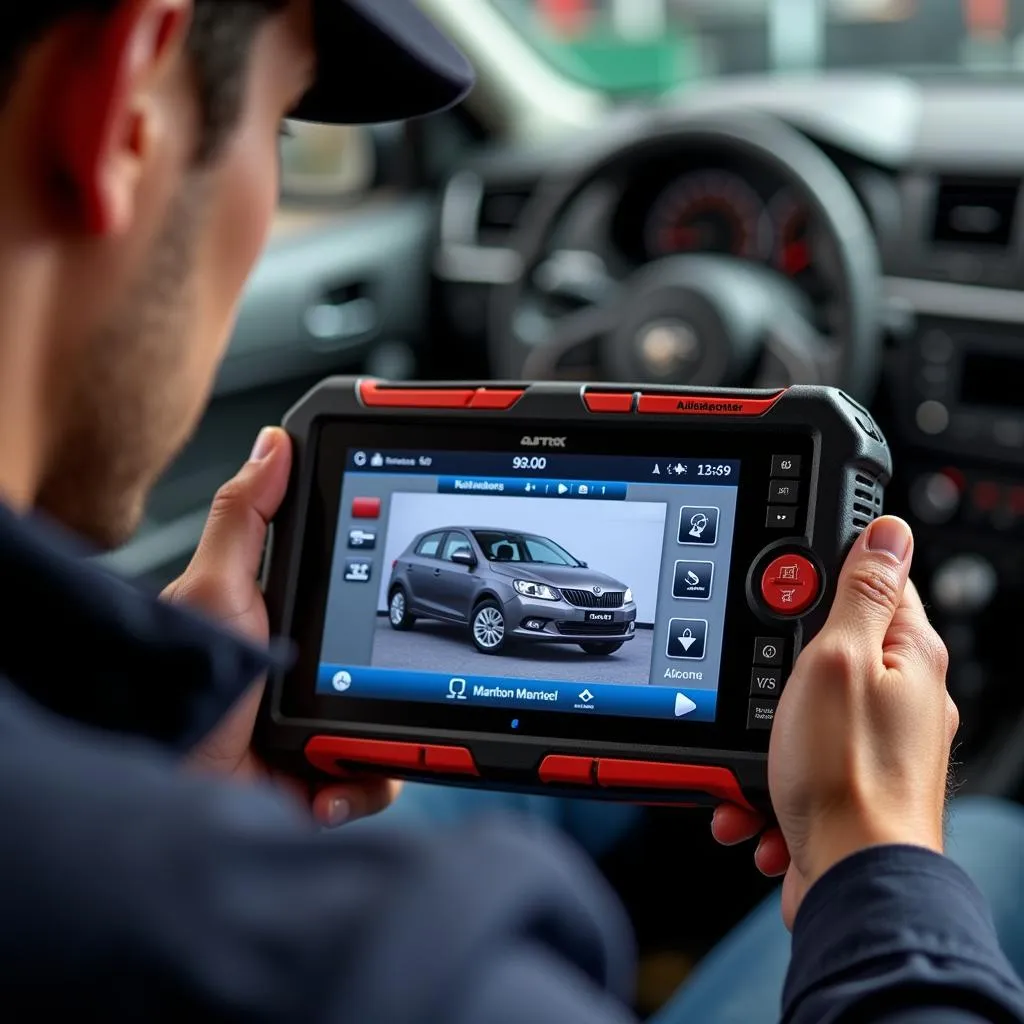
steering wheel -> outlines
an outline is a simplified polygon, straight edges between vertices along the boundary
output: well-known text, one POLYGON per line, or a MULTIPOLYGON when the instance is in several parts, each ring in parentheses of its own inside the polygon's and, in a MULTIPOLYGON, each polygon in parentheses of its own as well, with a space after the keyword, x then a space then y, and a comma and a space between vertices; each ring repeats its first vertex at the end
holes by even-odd
POLYGON ((819 384, 838 386, 863 399, 870 398, 881 364, 881 269, 876 241, 861 203, 840 170, 807 138, 774 117, 746 112, 660 116, 639 135, 634 127, 625 139, 616 139, 542 183, 525 212, 514 243, 523 270, 513 282, 496 287, 492 297, 490 333, 492 364, 499 377, 535 379, 579 378, 581 365, 589 378, 632 382, 708 386, 819 384), (697 253, 659 258, 618 280, 607 272, 604 262, 593 252, 558 253, 551 243, 573 202, 595 183, 621 176, 626 169, 668 150, 680 153, 715 151, 773 171, 807 204, 832 255, 833 314, 827 334, 814 326, 810 299, 779 271, 737 256, 697 253), (542 312, 542 279, 560 274, 579 283, 577 310, 554 318, 542 312), (574 267, 553 267, 551 262, 569 258, 574 267))

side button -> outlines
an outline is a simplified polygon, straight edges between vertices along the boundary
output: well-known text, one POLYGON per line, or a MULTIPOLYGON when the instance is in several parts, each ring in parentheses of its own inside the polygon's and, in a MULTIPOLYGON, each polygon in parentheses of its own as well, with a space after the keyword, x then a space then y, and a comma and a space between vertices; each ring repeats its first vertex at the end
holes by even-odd
POLYGON ((778 701, 759 698, 750 700, 748 710, 747 730, 770 730, 772 726, 778 701))
POLYGON ((424 750, 425 760, 425 766, 428 770, 444 774, 479 776, 480 773, 469 750, 465 748, 436 746, 426 746, 424 750))
POLYGON ((778 697, 782 687, 781 669, 773 668, 754 668, 751 675, 750 697, 778 697))
POLYGON ((777 455, 772 457, 771 466, 771 476, 775 478, 795 479, 799 479, 801 474, 801 456, 788 455, 777 455))
POLYGON ((781 666, 783 663, 785 647, 785 639, 773 637, 758 637, 755 642, 753 661, 755 665, 772 666, 781 666))
POLYGON ((599 785, 611 788, 648 789, 661 789, 702 793, 722 801, 733 803, 750 808, 734 774, 726 768, 668 763, 605 759, 599 759, 597 763, 597 781, 599 785))
POLYGON ((799 493, 799 482, 792 480, 770 480, 768 503, 774 505, 797 504, 799 493))
POLYGON ((773 561, 764 571, 761 582, 761 593, 766 605, 773 611, 781 615, 794 616, 801 614, 811 607, 818 597, 821 589, 821 581, 815 565, 804 556, 794 554, 781 556, 773 561))
POLYGON ((310 764, 328 774, 344 776, 344 768, 339 765, 345 762, 403 769, 415 769, 423 766, 423 748, 417 744, 335 737, 314 737, 306 744, 305 755, 310 764))
POLYGON ((506 411, 512 408, 526 394, 524 389, 510 390, 481 388, 475 392, 469 404, 469 408, 475 410, 487 410, 506 411))
POLYGON ((793 530, 796 525, 796 521, 797 511, 795 507, 789 506, 769 506, 767 511, 766 522, 766 527, 770 529, 778 529, 793 530))
POLYGON ((616 413, 621 414, 633 412, 634 395, 632 392, 624 393, 592 392, 587 390, 584 395, 584 401, 588 410, 593 413, 616 413))
POLYGON ((594 771, 594 759, 587 757, 560 755, 549 755, 543 760, 538 773, 541 781, 546 784, 565 783, 580 785, 591 785, 595 784, 594 771))

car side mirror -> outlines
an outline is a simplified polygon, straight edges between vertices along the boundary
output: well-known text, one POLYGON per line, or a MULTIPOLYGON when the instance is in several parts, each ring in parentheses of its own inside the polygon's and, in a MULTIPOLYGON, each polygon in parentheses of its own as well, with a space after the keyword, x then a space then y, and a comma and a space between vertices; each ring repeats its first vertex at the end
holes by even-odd
POLYGON ((584 562, 580 562, 580 567, 585 569, 589 568, 589 567, 588 563, 584 562))
POLYGON ((477 559, 471 551, 465 549, 461 549, 456 551, 450 556, 453 563, 464 565, 470 568, 476 567, 477 559))

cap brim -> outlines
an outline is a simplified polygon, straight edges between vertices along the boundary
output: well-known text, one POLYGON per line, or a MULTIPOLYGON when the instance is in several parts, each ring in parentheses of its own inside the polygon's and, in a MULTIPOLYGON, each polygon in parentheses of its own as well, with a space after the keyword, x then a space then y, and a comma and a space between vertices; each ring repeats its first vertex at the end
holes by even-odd
POLYGON ((449 108, 465 97, 474 83, 474 71, 466 58, 410 0, 314 0, 315 35, 318 65, 315 83, 290 116, 296 120, 333 124, 365 124, 400 120, 421 116, 449 108))

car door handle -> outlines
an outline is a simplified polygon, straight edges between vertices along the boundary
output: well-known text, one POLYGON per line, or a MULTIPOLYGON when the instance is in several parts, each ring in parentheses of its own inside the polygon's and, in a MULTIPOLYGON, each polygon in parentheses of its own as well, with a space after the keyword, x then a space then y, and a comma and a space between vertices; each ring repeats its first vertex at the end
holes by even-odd
POLYGON ((442 570, 439 568, 435 568, 433 574, 435 577, 439 577, 442 573, 442 570))

